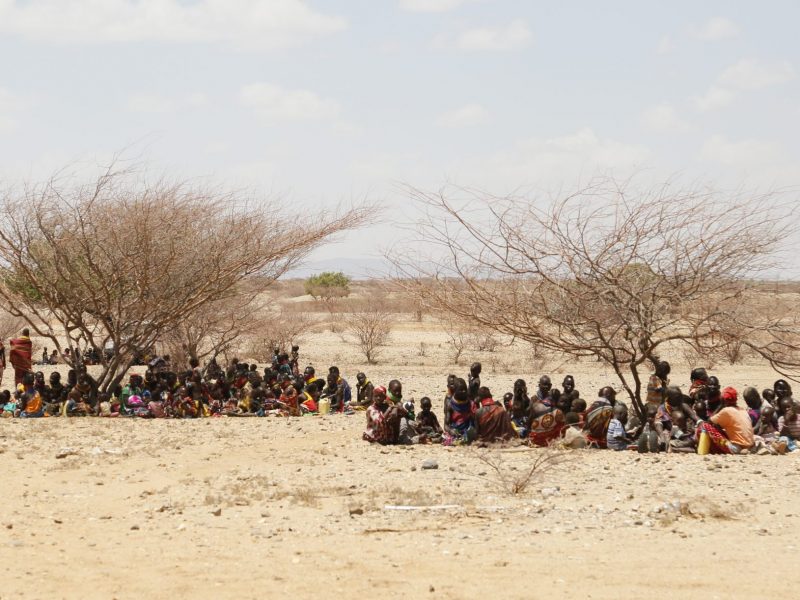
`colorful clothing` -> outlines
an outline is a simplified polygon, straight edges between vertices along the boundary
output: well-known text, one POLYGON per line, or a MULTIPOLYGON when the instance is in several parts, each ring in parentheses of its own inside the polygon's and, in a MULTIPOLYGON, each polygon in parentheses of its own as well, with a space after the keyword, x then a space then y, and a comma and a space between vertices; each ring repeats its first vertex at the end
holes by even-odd
POLYGON ((696 441, 699 453, 703 454, 707 453, 714 454, 738 454, 740 449, 726 437, 722 429, 709 422, 701 421, 698 425, 696 431, 696 441))
POLYGON ((529 436, 532 443, 537 446, 542 447, 548 446, 555 440, 562 436, 566 427, 564 414, 560 409, 554 408, 542 415, 533 418, 530 423, 530 431, 529 436))
POLYGON ((726 437, 740 448, 751 448, 754 444, 754 433, 750 418, 746 411, 741 408, 733 406, 729 406, 722 409, 711 417, 710 421, 717 426, 721 427, 726 437))
POLYGON ((654 374, 650 376, 647 387, 646 403, 656 406, 660 406, 665 403, 666 395, 666 390, 669 384, 669 379, 661 379, 658 375, 654 374))
POLYGON ((449 399, 450 417, 448 425, 449 428, 457 431, 464 435, 473 424, 473 405, 469 400, 459 401, 452 397, 449 399))
POLYGON ((475 418, 477 425, 477 439, 482 442, 491 443, 503 440, 508 440, 518 437, 512 425, 509 414, 501 407, 492 401, 483 405, 477 412, 475 418))
POLYGON ((586 412, 586 416, 584 428, 587 434, 587 441, 605 449, 607 443, 607 435, 609 424, 613 415, 613 408, 610 402, 604 398, 598 398, 589 408, 586 412))
POLYGON ((397 407, 392 405, 387 405, 383 408, 373 403, 367 410, 367 426, 362 438, 371 443, 378 443, 384 445, 396 444, 399 438, 399 432, 401 416, 397 407))
POLYGON ((15 371, 15 385, 21 384, 25 374, 32 371, 32 343, 29 337, 25 336, 21 336, 18 338, 12 339, 10 348, 9 359, 15 371))

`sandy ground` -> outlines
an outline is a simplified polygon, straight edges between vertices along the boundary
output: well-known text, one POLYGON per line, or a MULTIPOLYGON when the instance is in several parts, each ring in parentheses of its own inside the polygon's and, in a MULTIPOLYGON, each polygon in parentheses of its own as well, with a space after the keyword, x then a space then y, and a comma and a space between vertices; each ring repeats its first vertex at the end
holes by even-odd
MULTIPOLYGON (((792 597, 800 579, 795 564, 800 541, 799 454, 780 457, 713 457, 574 451, 515 495, 507 484, 521 478, 544 450, 423 447, 380 448, 361 442, 364 414, 350 416, 180 421, 78 419, 0 420, 0 463, 2 467, 0 526, 0 598, 269 598, 273 597, 534 598, 602 598, 671 596, 679 598, 792 597), (436 460, 438 469, 421 469, 425 460, 436 460)), ((406 323, 397 332, 383 363, 368 370, 376 383, 397 375, 405 383, 407 396, 431 395, 440 414, 444 375, 467 370, 449 364, 441 334, 406 323), (420 357, 420 341, 429 346, 420 357)), ((500 397, 518 375, 534 381, 542 371, 524 368, 525 357, 513 348, 479 356, 487 366, 483 379, 500 397)), ((350 380, 362 365, 351 347, 329 332, 304 341, 303 351, 318 368, 336 362, 350 380)), ((754 364, 715 370, 724 384, 766 386, 776 375, 754 364)), ((571 366, 584 397, 591 399, 599 386, 614 380, 594 363, 571 366)), ((566 368, 548 369, 559 382, 566 368)))

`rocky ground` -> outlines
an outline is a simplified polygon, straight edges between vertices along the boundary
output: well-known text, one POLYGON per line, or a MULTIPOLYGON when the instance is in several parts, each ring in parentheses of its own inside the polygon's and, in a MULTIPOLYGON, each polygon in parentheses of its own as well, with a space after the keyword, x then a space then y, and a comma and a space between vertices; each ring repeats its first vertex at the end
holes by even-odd
MULTIPOLYGON (((797 585, 796 560, 800 522, 798 467, 800 455, 717 457, 578 451, 560 453, 524 448, 481 449, 432 446, 381 448, 361 442, 364 414, 349 416, 178 421, 80 419, 0 420, 0 463, 2 470, 0 525, 0 598, 263 598, 267 597, 540 598, 606 598, 671 596, 680 598, 791 597, 797 585)), ((429 333, 431 351, 424 358, 415 351, 422 334, 409 330, 395 338, 396 348, 369 374, 376 383, 398 375, 406 384, 406 396, 432 395, 440 415, 444 374, 465 369, 447 364, 444 348, 429 333)), ((336 361, 352 381, 359 358, 331 334, 309 347, 309 359, 319 366, 336 361)), ((765 386, 775 375, 765 369, 737 367, 717 370, 724 384, 765 386)), ((515 354, 499 355, 494 373, 487 369, 484 380, 499 396, 519 374, 514 372, 515 354)), ((572 369, 585 398, 613 379, 594 364, 572 369)), ((553 368, 554 380, 560 381, 566 369, 553 368)))

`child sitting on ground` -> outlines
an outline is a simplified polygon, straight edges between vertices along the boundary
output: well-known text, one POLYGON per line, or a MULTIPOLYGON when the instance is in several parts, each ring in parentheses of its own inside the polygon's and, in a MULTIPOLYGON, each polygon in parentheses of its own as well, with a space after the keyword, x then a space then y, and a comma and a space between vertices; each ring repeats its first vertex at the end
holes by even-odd
POLYGON ((530 422, 529 416, 524 409, 524 403, 522 398, 516 398, 511 400, 511 423, 513 428, 522 439, 526 439, 530 431, 529 420, 530 422))
POLYGON ((686 415, 681 411, 673 411, 671 416, 673 425, 670 434, 668 452, 695 453, 694 435, 692 430, 688 427, 686 415))
MULTIPOLYGON (((566 427, 562 443, 564 447, 575 449, 585 448, 587 443, 586 438, 583 432, 583 425, 581 422, 581 418, 575 411, 565 414, 565 423, 566 427)), ((573 400, 573 408, 578 400, 573 400)))
POLYGON ((754 428, 754 434, 762 439, 765 443, 769 443, 777 439, 778 435, 777 422, 775 417, 776 413, 775 409, 771 406, 762 406, 761 413, 759 419, 754 428))
POLYGON ((443 432, 436 415, 431 409, 432 403, 430 398, 426 396, 420 400, 421 411, 416 417, 417 428, 420 434, 425 435, 428 441, 433 442, 441 441, 441 437, 443 432))
POLYGON ((661 451, 660 442, 660 438, 663 431, 661 424, 657 419, 657 407, 649 403, 645 409, 645 420, 640 433, 636 442, 639 453, 657 453, 661 451))
POLYGON ((585 424, 585 418, 586 414, 587 406, 585 399, 581 398, 577 398, 572 401, 571 408, 571 412, 572 412, 578 415, 580 428, 583 429, 585 424))
POLYGON ((606 440, 608 449, 616 451, 626 450, 630 442, 625 428, 628 418, 628 414, 627 407, 621 403, 617 403, 614 407, 613 412, 613 416, 609 423, 606 440))

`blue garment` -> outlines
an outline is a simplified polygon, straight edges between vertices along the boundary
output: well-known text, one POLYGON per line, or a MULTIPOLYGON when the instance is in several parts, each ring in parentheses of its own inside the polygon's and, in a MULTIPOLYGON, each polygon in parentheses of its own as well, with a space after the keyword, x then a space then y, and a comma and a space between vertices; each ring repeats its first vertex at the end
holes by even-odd
POLYGON ((627 440, 621 440, 616 438, 621 437, 625 437, 626 432, 621 422, 617 419, 612 418, 609 424, 607 435, 607 445, 608 449, 618 451, 627 449, 628 444, 627 440))

